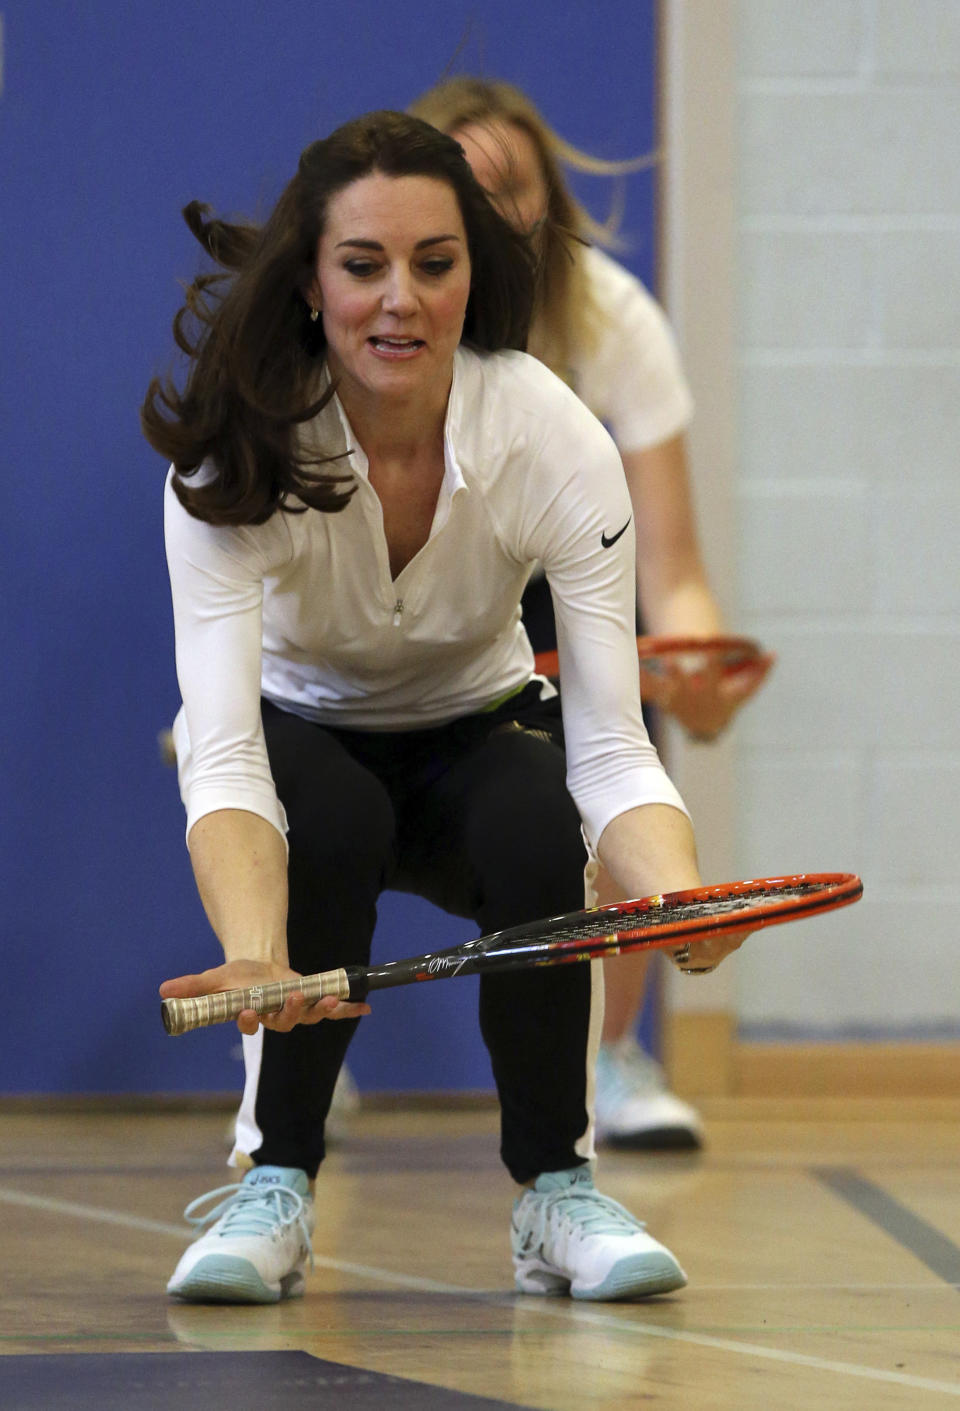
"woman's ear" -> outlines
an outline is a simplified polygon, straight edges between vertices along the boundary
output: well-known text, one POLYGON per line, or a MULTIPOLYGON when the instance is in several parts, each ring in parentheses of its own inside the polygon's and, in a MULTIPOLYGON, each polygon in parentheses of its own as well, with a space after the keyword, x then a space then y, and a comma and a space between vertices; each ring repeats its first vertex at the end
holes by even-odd
POLYGON ((301 293, 312 314, 318 314, 322 309, 322 300, 319 283, 315 274, 309 282, 301 286, 301 293))

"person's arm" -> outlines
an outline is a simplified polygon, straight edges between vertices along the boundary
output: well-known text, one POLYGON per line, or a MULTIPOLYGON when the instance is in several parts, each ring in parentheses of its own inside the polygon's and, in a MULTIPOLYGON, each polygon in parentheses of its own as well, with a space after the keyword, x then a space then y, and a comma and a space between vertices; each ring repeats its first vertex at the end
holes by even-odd
POLYGON ((699 547, 688 472, 684 437, 682 432, 659 444, 640 450, 621 453, 636 520, 637 590, 646 630, 655 636, 717 636, 725 630, 721 613, 708 582, 699 547))
MULTIPOLYGON (((598 844, 598 855, 622 897, 640 897, 701 886, 693 829, 687 816, 675 808, 664 804, 648 804, 617 815, 604 829, 598 844)), ((748 933, 743 931, 710 938, 690 945, 690 961, 695 968, 711 968, 740 946, 748 933)))
MULTIPOLYGON (((188 816, 188 846, 201 900, 224 952, 224 963, 195 975, 166 980, 159 991, 164 998, 185 997, 292 977, 286 946, 287 870, 284 812, 277 798, 264 742, 260 709, 262 579, 284 561, 289 540, 282 522, 249 529, 219 529, 191 518, 179 505, 168 482, 166 497, 166 537, 176 631, 178 673, 186 719, 181 785, 188 816)), ((369 1012, 366 1006, 329 1005, 325 1000, 310 1009, 295 995, 280 1014, 264 1017, 265 1026, 284 1031, 295 1023, 369 1012)), ((247 1010, 237 1021, 243 1033, 256 1033, 257 1015, 247 1010)))
MULTIPOLYGON (((563 716, 567 751, 567 785, 582 817, 586 839, 622 895, 637 897, 701 886, 693 833, 684 805, 647 735, 641 712, 633 618, 635 601, 633 517, 619 453, 604 431, 584 409, 558 407, 540 455, 533 458, 525 484, 531 504, 530 548, 544 564, 555 605, 563 716), (546 506, 534 520, 532 506, 546 506)), ((737 945, 742 936, 721 947, 709 946, 697 955, 697 965, 713 965, 737 945)))
MULTIPOLYGON (((636 522, 636 562, 638 599, 645 630, 655 636, 704 637, 723 634, 725 623, 710 587, 699 548, 683 433, 679 433, 656 446, 621 453, 636 522)), ((696 738, 712 738, 725 727, 742 705, 758 690, 773 664, 773 656, 763 655, 731 674, 715 662, 695 678, 677 671, 641 674, 643 697, 673 715, 696 738)))
POLYGON ((283 838, 271 824, 259 816, 244 810, 222 809, 202 816, 190 831, 188 846, 198 890, 210 923, 221 942, 227 963, 240 959, 288 966, 286 934, 287 904, 287 859, 283 838))
MULTIPOLYGON (((224 950, 225 963, 195 975, 182 976, 164 982, 159 989, 162 998, 187 997, 296 977, 288 962, 286 935, 287 901, 287 860, 284 840, 276 828, 262 817, 244 810, 222 809, 200 817, 189 833, 188 845, 197 885, 208 918, 224 950)), ((355 1017, 370 1012, 368 1005, 344 1004, 329 996, 309 1007, 300 995, 292 995, 281 1012, 260 1018, 252 1011, 244 1011, 237 1019, 242 1033, 255 1034, 258 1025, 285 1032, 298 1023, 315 1023, 325 1018, 355 1017)))

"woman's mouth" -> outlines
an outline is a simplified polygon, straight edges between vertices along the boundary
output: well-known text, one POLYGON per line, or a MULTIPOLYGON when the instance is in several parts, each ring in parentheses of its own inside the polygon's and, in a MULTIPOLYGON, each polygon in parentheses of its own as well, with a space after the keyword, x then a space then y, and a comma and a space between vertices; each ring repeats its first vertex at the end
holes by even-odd
POLYGON ((378 355, 393 358, 400 358, 413 356, 425 345, 424 341, 416 338, 383 336, 373 335, 366 341, 378 355))

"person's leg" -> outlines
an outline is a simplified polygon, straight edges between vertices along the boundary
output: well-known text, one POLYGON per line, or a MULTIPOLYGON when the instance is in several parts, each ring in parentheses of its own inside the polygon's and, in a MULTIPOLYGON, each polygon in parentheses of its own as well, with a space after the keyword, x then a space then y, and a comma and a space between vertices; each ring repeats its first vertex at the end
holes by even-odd
MULTIPOLYGON (((185 1252, 166 1288, 174 1297, 191 1302, 267 1303, 302 1294, 314 1219, 310 1185, 324 1154, 324 1124, 334 1084, 356 1021, 330 1021, 281 1033, 261 1029, 256 1040, 246 1040, 247 1085, 238 1123, 234 1164, 251 1166, 241 1184, 222 1188, 188 1206, 187 1214, 204 1232, 185 1252)), ((356 762, 333 734, 264 703, 263 716, 271 767, 290 824, 288 945, 291 965, 304 973, 367 961, 376 916, 376 900, 394 858, 394 817, 388 794, 375 775, 356 762)))
MULTIPOLYGON (((604 1043, 615 1044, 634 1031, 644 1004, 649 978, 649 971, 653 956, 647 952, 636 952, 610 958, 604 962, 605 974, 605 1009, 602 1039, 604 1043)), ((623 900, 618 894, 613 900, 623 900)))
MULTIPOLYGON (((594 966, 576 964, 485 976, 480 984, 480 1020, 502 1107, 502 1157, 513 1178, 523 1184, 545 1171, 566 1169, 592 1156, 587 1105, 587 1081, 602 1012, 602 990, 594 966)), ((463 790, 462 846, 481 891, 476 919, 484 933, 582 907, 584 852, 578 815, 565 786, 565 762, 561 749, 535 736, 520 731, 493 735, 452 781, 463 790)))
MULTIPOLYGON (((640 1039, 639 1027, 656 962, 651 955, 640 952, 610 958, 604 962, 605 1010, 602 1038, 596 1064, 596 1136, 598 1143, 638 1151, 699 1149, 703 1141, 703 1126, 697 1110, 671 1092, 661 1065, 640 1039)), ((588 904, 599 905, 627 899, 601 865, 593 881, 594 894, 588 904)), ((659 748, 660 712, 645 704, 643 714, 650 738, 659 748)))
MULTIPOLYGON (((703 1140, 702 1123, 695 1109, 670 1091, 661 1066, 640 1042, 637 1029, 649 981, 653 955, 641 951, 604 960, 605 1009, 601 1043, 596 1066, 596 1136, 598 1142, 630 1150, 687 1150, 699 1148, 703 1140)), ((600 905, 625 899, 602 865, 594 877, 591 904, 600 905)))
MULTIPOLYGON (((585 854, 577 812, 566 789, 564 752, 548 739, 517 729, 496 729, 453 763, 423 796, 413 800, 401 822, 401 875, 410 876, 410 885, 450 911, 473 917, 484 934, 582 906, 585 854)), ((572 965, 481 977, 480 1024, 491 1058, 502 1109, 502 1155, 511 1174, 522 1183, 541 1171, 569 1167, 586 1156, 588 1051, 594 995, 589 965, 572 965)), ((594 1048, 599 1036, 599 1018, 594 1011, 594 1048)))
MULTIPOLYGON (((562 965, 481 977, 481 1021, 502 1105, 502 1157, 513 1178, 527 1187, 515 1202, 511 1233, 517 1289, 527 1293, 568 1293, 577 1298, 604 1300, 665 1293, 687 1282, 678 1262, 624 1209, 594 1189, 588 1091, 602 1011, 601 965, 594 963, 562 965)), ((419 844, 401 857, 432 869, 432 880, 420 879, 424 893, 451 909, 473 915, 484 933, 582 907, 584 852, 577 813, 566 791, 563 750, 539 733, 510 729, 492 733, 454 765, 430 791, 429 806, 418 807, 419 844)))
MULTIPOLYGON (((387 791, 377 777, 353 758, 337 735, 264 702, 264 727, 272 773, 288 819, 289 912, 287 929, 290 965, 303 974, 343 965, 367 964, 376 920, 376 903, 394 859, 394 814, 387 791)), ((255 1163, 302 1167, 312 1179, 324 1155, 323 1127, 339 1069, 359 1020, 344 1020, 297 1027, 285 1034, 265 1029, 245 1045, 249 1089, 255 1092, 254 1102, 245 1101, 238 1137, 255 1163)))

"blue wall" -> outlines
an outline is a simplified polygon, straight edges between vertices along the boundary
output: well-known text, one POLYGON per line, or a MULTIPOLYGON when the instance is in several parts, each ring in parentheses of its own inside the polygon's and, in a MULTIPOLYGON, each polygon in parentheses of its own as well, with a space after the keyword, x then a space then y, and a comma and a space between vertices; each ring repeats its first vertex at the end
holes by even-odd
MULTIPOLYGON (((232 5, 22 1, 4 5, 5 70, 0 117, 3 516, 2 844, 5 1012, 0 1031, 0 1093, 224 1090, 239 1082, 235 1030, 216 1030, 170 1042, 160 1030, 155 986, 166 976, 213 963, 218 950, 194 894, 174 777, 160 762, 154 739, 179 705, 159 516, 164 467, 138 434, 137 412, 148 379, 167 367, 179 279, 196 272, 199 252, 177 213, 195 196, 226 212, 256 213, 271 204, 307 142, 367 108, 401 107, 447 72, 478 71, 524 85, 564 136, 599 155, 624 158, 654 146, 655 0, 423 1, 413 9, 383 0, 356 0, 349 6, 290 0, 232 5)), ((473 983, 464 981, 384 994, 352 1050, 352 1065, 367 1087, 489 1087, 489 1071, 476 1031, 473 983)), ((473 934, 472 928, 403 897, 385 900, 377 956, 412 953, 473 934)), ((630 179, 625 226, 634 243, 628 262, 649 283, 653 278, 654 178, 630 179)), ((577 188, 598 214, 605 214, 608 184, 588 181, 577 188)))

